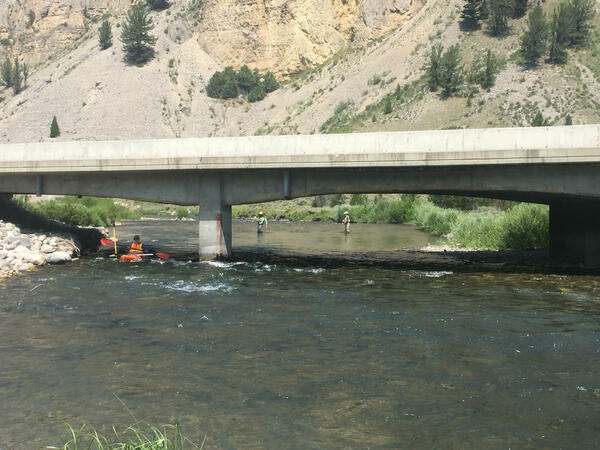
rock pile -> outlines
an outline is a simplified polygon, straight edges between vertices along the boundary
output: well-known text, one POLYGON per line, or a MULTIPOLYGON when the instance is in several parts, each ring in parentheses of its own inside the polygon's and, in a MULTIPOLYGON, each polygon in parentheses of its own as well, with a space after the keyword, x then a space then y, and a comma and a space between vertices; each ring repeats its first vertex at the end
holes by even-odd
POLYGON ((67 262, 79 254, 79 249, 72 239, 59 236, 53 236, 30 234, 22 234, 19 228, 13 224, 0 221, 0 278, 7 277, 19 272, 25 271, 37 266, 67 262))

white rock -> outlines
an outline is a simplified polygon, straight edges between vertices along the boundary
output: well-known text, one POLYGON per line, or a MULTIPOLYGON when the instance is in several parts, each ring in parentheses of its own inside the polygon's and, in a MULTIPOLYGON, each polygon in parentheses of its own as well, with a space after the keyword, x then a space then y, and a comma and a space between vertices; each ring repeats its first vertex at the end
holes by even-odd
POLYGON ((47 263, 54 264, 71 261, 71 257, 70 253, 57 251, 53 253, 45 255, 45 259, 47 263))
POLYGON ((22 263, 16 270, 21 271, 25 271, 31 269, 33 266, 33 264, 25 262, 26 263, 22 263))
POLYGON ((30 252, 32 253, 27 254, 23 259, 26 263, 30 263, 36 265, 43 265, 47 262, 46 261, 45 255, 38 253, 30 252))
POLYGON ((42 253, 52 253, 56 251, 56 247, 47 244, 43 244, 45 245, 42 245, 41 250, 42 253))
POLYGON ((0 259, 5 259, 7 256, 8 252, 4 250, 0 250, 0 259))

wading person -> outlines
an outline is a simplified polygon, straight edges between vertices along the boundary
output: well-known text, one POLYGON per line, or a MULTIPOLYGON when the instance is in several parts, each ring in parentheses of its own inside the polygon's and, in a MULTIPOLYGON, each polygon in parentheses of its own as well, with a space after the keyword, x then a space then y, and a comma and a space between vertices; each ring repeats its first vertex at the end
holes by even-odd
POLYGON ((349 213, 350 212, 346 211, 344 213, 344 218, 342 219, 342 223, 344 226, 344 233, 346 234, 350 233, 350 220, 349 213))
POLYGON ((129 252, 131 254, 142 254, 143 252, 143 245, 141 241, 140 240, 140 236, 138 235, 133 236, 133 241, 130 247, 129 252))
POLYGON ((257 231, 259 234, 264 232, 266 230, 268 222, 262 211, 260 211, 257 220, 257 231))

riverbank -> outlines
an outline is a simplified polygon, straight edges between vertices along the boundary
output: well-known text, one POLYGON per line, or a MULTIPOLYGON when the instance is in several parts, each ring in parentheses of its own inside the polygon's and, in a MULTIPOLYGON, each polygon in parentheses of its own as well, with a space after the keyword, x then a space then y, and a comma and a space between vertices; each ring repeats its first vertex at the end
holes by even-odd
POLYGON ((32 234, 23 233, 15 224, 0 220, 0 279, 8 277, 17 273, 27 271, 37 266, 42 266, 46 264, 55 264, 68 262, 79 256, 80 250, 73 238, 60 235, 32 234))

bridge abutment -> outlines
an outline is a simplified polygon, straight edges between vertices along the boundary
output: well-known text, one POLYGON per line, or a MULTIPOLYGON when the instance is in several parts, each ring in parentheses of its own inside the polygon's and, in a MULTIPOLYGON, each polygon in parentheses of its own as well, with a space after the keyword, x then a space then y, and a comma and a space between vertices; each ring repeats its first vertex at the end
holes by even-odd
POLYGON ((550 204, 550 257, 557 262, 573 264, 585 267, 600 267, 600 202, 572 200, 574 201, 557 201, 550 204))
POLYGON ((213 259, 230 256, 232 245, 232 222, 231 205, 225 204, 224 199, 224 184, 222 175, 215 174, 208 177, 204 176, 201 182, 201 192, 199 204, 199 255, 200 259, 213 259))

